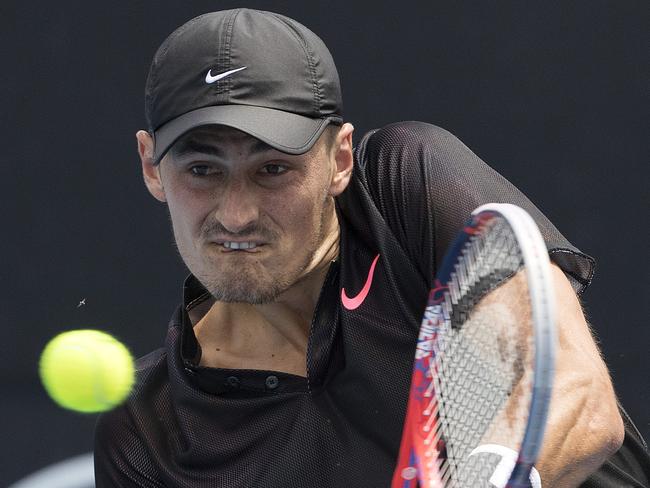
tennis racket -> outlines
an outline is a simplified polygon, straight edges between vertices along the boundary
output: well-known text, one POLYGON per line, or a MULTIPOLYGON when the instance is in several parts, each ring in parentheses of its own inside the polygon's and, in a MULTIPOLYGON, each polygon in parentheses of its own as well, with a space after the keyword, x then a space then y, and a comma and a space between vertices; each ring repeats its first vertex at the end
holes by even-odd
POLYGON ((478 207, 447 253, 430 294, 418 338, 409 399, 398 460, 391 488, 424 488, 527 487, 539 485, 539 475, 533 467, 541 448, 552 384, 555 352, 555 313, 550 264, 546 247, 534 220, 522 209, 510 204, 489 204, 478 207))

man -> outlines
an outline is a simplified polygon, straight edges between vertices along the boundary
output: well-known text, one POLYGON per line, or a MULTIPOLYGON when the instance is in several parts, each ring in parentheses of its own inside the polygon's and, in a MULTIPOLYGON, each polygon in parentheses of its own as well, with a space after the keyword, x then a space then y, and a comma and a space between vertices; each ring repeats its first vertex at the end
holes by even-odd
POLYGON ((127 404, 99 418, 96 435, 95 460, 97 486, 315 487, 388 486, 396 460, 406 404, 415 340, 427 293, 446 247, 474 207, 489 201, 508 201, 526 208, 540 225, 553 261, 559 308, 559 348, 556 381, 545 446, 537 467, 544 486, 606 486, 643 486, 643 442, 621 418, 609 377, 574 294, 590 284, 593 261, 569 244, 532 203, 445 130, 420 122, 394 124, 365 135, 353 150, 351 124, 343 122, 341 92, 334 62, 321 40, 301 24, 277 14, 239 9, 201 15, 179 28, 158 48, 145 88, 148 130, 136 133, 146 187, 154 197, 167 204, 178 250, 191 273, 184 285, 183 302, 171 319, 165 346, 138 361, 138 383, 127 404))

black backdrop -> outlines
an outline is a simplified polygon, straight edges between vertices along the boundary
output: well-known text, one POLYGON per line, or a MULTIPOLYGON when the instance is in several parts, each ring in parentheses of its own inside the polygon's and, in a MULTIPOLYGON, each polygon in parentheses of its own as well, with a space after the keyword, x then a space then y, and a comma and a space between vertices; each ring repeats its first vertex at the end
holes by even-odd
MULTIPOLYGON (((523 190, 577 246, 599 259, 596 280, 583 299, 623 402, 647 438, 650 434, 648 363, 648 240, 644 220, 648 205, 649 143, 647 29, 650 19, 647 1, 429 1, 420 2, 307 2, 251 1, 246 5, 291 15, 317 32, 332 49, 343 83, 347 119, 355 124, 358 137, 368 129, 399 120, 415 119, 435 123, 455 133, 474 151, 523 190)), ((1 96, 2 103, 0 165, 2 224, 0 311, 4 320, 0 353, 1 409, 0 480, 1 486, 47 464, 90 450, 95 417, 78 415, 57 408, 43 393, 37 378, 37 357, 48 338, 65 329, 86 327, 101 328, 117 335, 139 356, 163 343, 168 318, 180 297, 180 285, 185 272, 173 246, 165 209, 146 193, 139 170, 133 132, 144 126, 143 87, 150 59, 160 42, 178 25, 203 12, 243 5, 232 1, 24 2, 4 0, 0 8, 1 96)))

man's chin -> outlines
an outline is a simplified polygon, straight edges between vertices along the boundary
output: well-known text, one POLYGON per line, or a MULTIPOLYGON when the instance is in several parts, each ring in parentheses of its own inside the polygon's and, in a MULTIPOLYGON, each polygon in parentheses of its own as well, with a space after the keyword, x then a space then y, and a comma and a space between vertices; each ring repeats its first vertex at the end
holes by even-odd
POLYGON ((304 274, 305 266, 287 269, 269 268, 262 263, 245 260, 241 263, 221 262, 210 267, 206 266, 201 269, 210 270, 206 273, 194 274, 216 300, 231 303, 264 304, 273 302, 283 293, 293 286, 304 274))
POLYGON ((248 293, 230 293, 232 292, 222 293, 218 291, 215 294, 214 290, 211 294, 218 301, 229 303, 244 303, 254 305, 261 305, 273 302, 277 296, 277 294, 248 293))
POLYGON ((251 283, 247 286, 246 284, 240 282, 233 286, 229 286, 222 283, 217 284, 202 282, 206 288, 216 300, 229 303, 265 304, 273 302, 282 291, 280 287, 275 286, 261 287, 259 282, 251 283))

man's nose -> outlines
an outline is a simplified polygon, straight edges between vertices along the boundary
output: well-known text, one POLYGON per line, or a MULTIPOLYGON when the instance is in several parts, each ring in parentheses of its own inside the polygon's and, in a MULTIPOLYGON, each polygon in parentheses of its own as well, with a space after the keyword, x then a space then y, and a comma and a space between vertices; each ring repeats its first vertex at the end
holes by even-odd
POLYGON ((251 188, 244 181, 232 181, 223 189, 223 193, 219 197, 219 204, 217 208, 217 219, 227 231, 235 234, 240 232, 258 221, 259 213, 258 202, 251 188))

